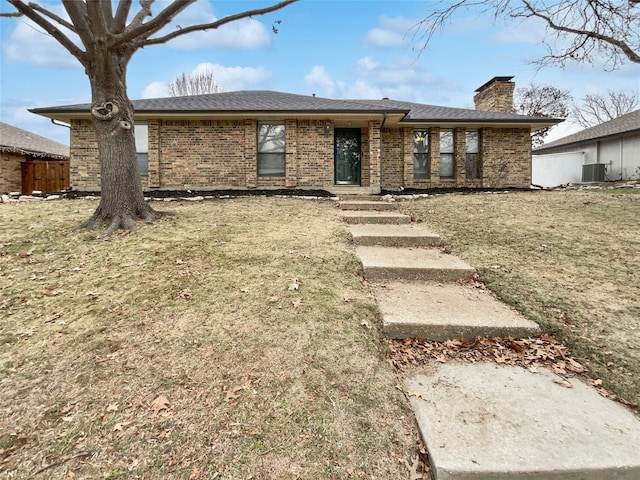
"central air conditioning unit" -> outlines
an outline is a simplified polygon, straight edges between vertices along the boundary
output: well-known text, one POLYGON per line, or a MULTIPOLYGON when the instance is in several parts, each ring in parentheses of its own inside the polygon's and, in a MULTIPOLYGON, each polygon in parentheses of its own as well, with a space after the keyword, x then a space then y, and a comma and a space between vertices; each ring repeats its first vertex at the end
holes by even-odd
POLYGON ((601 182, 605 181, 606 165, 604 164, 587 164, 582 166, 582 182, 601 182))

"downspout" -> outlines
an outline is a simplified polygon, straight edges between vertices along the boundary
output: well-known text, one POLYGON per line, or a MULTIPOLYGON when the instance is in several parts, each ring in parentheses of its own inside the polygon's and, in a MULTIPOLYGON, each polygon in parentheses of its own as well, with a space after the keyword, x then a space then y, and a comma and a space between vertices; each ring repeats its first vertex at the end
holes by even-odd
POLYGON ((382 133, 382 129, 384 128, 387 118, 387 111, 383 112, 383 121, 380 128, 380 149, 379 153, 380 173, 380 188, 382 191, 383 177, 383 168, 382 147, 383 140, 382 133))
POLYGON ((624 170, 623 166, 624 154, 624 137, 620 137, 620 170, 621 168, 620 176, 620 180, 624 180, 624 170))
POLYGON ((71 125, 66 123, 57 121, 56 119, 52 118, 51 121, 52 124, 59 126, 65 127, 70 129, 71 127, 71 125))

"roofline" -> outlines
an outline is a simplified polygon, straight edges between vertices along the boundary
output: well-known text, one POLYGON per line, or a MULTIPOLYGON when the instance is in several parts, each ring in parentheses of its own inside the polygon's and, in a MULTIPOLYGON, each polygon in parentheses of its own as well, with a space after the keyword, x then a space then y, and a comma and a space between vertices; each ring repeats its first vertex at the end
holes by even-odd
POLYGON ((70 157, 70 155, 66 155, 58 154, 50 152, 35 150, 12 146, 4 145, 0 145, 0 152, 12 153, 16 153, 22 155, 27 155, 37 157, 49 157, 56 160, 68 160, 70 157))
MULTIPOLYGON (((542 118, 538 119, 529 117, 509 119, 476 119, 472 118, 462 119, 440 118, 418 119, 404 119, 412 110, 405 108, 382 108, 369 110, 235 110, 135 110, 135 116, 139 119, 234 119, 245 118, 250 115, 258 119, 281 117, 301 117, 315 119, 325 119, 329 116, 336 118, 355 118, 364 119, 382 115, 387 117, 386 125, 399 124, 406 126, 439 126, 443 125, 458 126, 495 126, 504 128, 512 126, 527 126, 533 129, 539 129, 558 124, 565 120, 552 118, 542 118)), ((68 122, 73 119, 91 119, 90 111, 49 108, 32 108, 30 112, 49 118, 68 122)))
POLYGON ((538 148, 533 150, 534 153, 543 153, 557 149, 575 146, 584 144, 588 143, 597 142, 603 140, 611 140, 616 138, 620 138, 628 136, 635 134, 640 134, 640 127, 635 129, 616 133, 613 134, 579 140, 546 147, 544 145, 538 148))

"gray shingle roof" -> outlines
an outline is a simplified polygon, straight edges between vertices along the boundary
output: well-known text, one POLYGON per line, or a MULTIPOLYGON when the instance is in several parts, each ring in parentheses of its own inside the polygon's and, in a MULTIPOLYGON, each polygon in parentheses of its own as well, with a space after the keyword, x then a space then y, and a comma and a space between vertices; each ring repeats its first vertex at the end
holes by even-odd
POLYGON ((535 153, 542 153, 574 144, 596 141, 608 137, 632 133, 636 132, 640 133, 640 109, 621 116, 617 118, 589 128, 546 144, 534 150, 535 153))
MULTIPOLYGON (((493 112, 471 109, 448 107, 391 100, 372 101, 370 100, 363 101, 359 100, 354 100, 358 102, 375 103, 383 105, 392 106, 395 108, 404 109, 410 111, 402 121, 408 122, 427 121, 431 122, 438 121, 450 121, 507 122, 527 122, 525 123, 548 122, 553 119, 521 115, 513 113, 493 112)), ((555 123, 562 121, 558 119, 555 123)))
POLYGON ((65 145, 25 130, 0 122, 0 150, 3 151, 25 154, 42 157, 47 156, 54 158, 69 158, 69 147, 65 145))
MULTIPOLYGON (((361 113, 396 113, 404 116, 403 121, 453 121, 496 122, 540 124, 558 123, 562 120, 525 116, 509 113, 489 112, 477 110, 428 105, 384 99, 380 100, 341 100, 263 90, 248 91, 224 92, 204 95, 133 100, 135 112, 148 114, 159 113, 222 113, 263 112, 280 113, 334 113, 338 114, 361 113)), ((59 114, 89 113, 90 104, 64 106, 32 109, 31 112, 48 116, 59 114)))

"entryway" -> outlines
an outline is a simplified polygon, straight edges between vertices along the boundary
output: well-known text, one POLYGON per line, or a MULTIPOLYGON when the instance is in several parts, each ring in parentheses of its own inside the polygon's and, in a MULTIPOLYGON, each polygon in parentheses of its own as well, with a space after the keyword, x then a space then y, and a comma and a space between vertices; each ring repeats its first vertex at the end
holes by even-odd
POLYGON ((361 159, 362 155, 361 142, 361 130, 358 128, 336 128, 334 132, 335 145, 334 150, 334 156, 335 172, 334 176, 336 185, 361 185, 361 159))

